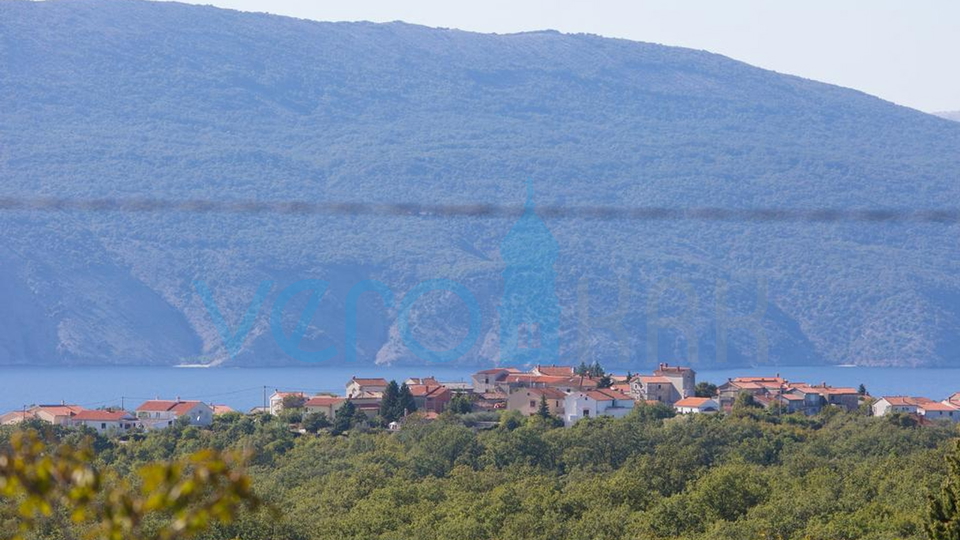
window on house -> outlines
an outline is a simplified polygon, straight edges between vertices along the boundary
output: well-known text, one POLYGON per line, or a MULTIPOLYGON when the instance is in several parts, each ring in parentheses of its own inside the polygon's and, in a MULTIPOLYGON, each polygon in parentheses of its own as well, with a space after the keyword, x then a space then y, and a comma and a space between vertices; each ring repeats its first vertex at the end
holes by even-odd
POLYGON ((587 409, 583 409, 583 415, 581 416, 588 417, 590 416, 590 411, 587 409))
POLYGON ((531 408, 535 408, 536 406, 536 402, 532 400, 529 403, 531 404, 529 405, 531 408))
POLYGON ((101 429, 106 429, 106 423, 101 423, 101 429))

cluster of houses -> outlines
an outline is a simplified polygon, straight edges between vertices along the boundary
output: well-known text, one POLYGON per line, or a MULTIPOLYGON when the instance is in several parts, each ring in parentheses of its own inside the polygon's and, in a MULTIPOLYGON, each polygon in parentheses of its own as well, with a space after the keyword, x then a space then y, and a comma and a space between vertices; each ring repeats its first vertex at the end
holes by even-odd
MULTIPOLYGON (((455 396, 462 396, 474 411, 509 410, 532 416, 546 410, 569 426, 584 418, 603 416, 624 417, 639 403, 660 403, 672 407, 680 414, 712 413, 730 410, 736 401, 747 396, 754 406, 770 408, 786 414, 797 413, 813 415, 830 406, 852 411, 871 398, 861 389, 791 382, 778 376, 732 378, 717 387, 714 396, 697 396, 696 371, 688 367, 661 364, 651 375, 624 375, 590 376, 569 366, 536 366, 528 370, 509 367, 486 369, 473 374, 469 382, 442 382, 432 377, 412 378, 403 381, 413 398, 419 418, 431 419, 445 411, 455 396)), ((119 410, 90 410, 74 405, 37 405, 0 416, 0 424, 13 424, 29 419, 37 419, 63 426, 85 426, 102 433, 160 429, 172 425, 183 417, 190 425, 205 426, 211 424, 215 415, 234 411, 228 407, 178 399, 172 400, 149 400, 130 412, 119 410)), ((310 395, 303 392, 275 391, 266 406, 251 411, 280 415, 286 407, 296 407, 306 414, 321 413, 332 419, 347 401, 371 418, 379 414, 382 398, 389 384, 386 379, 354 377, 347 382, 343 395, 324 394, 310 395)), ((960 422, 960 396, 960 392, 940 402, 920 397, 888 396, 874 400, 870 408, 876 417, 896 413, 914 416, 921 422, 942 421, 960 422)), ((392 424, 391 429, 400 429, 401 421, 392 424)))
POLYGON ((214 415, 234 411, 225 405, 212 405, 193 400, 182 400, 178 398, 174 400, 150 400, 143 403, 132 412, 108 409, 86 409, 77 405, 62 404, 51 404, 35 405, 19 410, 0 415, 0 425, 8 425, 34 419, 57 425, 68 427, 88 427, 100 433, 122 433, 137 430, 151 430, 169 427, 182 418, 191 425, 206 426, 212 424, 214 415))
POLYGON ((923 421, 947 421, 960 422, 960 391, 944 400, 939 402, 924 397, 890 396, 882 397, 874 402, 871 407, 874 415, 879 416, 896 413, 908 415, 923 421))

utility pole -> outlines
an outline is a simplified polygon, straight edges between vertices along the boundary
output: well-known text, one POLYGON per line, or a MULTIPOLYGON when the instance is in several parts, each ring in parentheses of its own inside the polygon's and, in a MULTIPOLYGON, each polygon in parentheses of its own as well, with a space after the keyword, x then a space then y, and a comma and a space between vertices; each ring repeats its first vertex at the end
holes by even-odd
POLYGON ((263 387, 263 410, 267 412, 267 393, 266 395, 267 390, 267 386, 265 384, 263 387))

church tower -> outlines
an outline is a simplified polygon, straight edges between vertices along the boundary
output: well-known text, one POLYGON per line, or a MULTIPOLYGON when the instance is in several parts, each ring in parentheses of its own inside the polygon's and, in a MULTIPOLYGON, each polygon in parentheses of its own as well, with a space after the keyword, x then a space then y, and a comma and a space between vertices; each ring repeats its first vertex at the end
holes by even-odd
POLYGON ((523 214, 500 244, 500 252, 506 266, 503 273, 504 293, 499 309, 500 351, 500 362, 506 364, 554 365, 559 355, 559 327, 560 309, 555 290, 555 277, 554 264, 559 251, 558 244, 544 223, 535 212, 532 182, 528 181, 526 201, 523 214))

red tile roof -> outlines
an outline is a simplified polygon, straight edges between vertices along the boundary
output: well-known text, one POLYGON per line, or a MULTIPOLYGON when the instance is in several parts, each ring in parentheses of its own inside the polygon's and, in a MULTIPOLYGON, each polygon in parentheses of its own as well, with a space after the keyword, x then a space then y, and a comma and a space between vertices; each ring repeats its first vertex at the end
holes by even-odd
POLYGON ((692 371, 692 368, 688 367, 678 366, 671 366, 665 363, 661 363, 659 366, 657 371, 665 373, 675 373, 680 374, 692 371))
POLYGON ((960 408, 954 405, 946 403, 935 402, 931 401, 932 402, 923 403, 918 406, 925 411, 956 411, 960 408))
POLYGON ((135 418, 125 411, 88 410, 84 410, 76 414, 73 418, 74 421, 89 421, 110 422, 126 420, 135 420, 135 418))
POLYGON ((347 399, 343 397, 333 396, 315 396, 304 402, 304 407, 327 407, 340 404, 347 399))
POLYGON ((658 384, 672 384, 672 382, 667 378, 663 376, 640 376, 639 379, 643 384, 652 384, 650 383, 658 384))
MULTIPOLYGON (((761 388, 776 388, 787 384, 786 380, 780 377, 740 377, 731 379, 732 382, 741 387, 745 384, 754 384, 761 388)), ((803 385, 802 383, 798 383, 797 386, 803 385)))
POLYGON ((214 415, 219 415, 231 413, 236 412, 234 409, 227 405, 211 405, 214 415))
POLYGON ((616 400, 629 401, 633 399, 621 392, 609 389, 598 389, 596 390, 591 390, 584 392, 585 395, 597 401, 612 401, 616 400))
POLYGON ((450 393, 450 390, 441 385, 420 385, 416 384, 414 385, 408 385, 409 390, 414 397, 439 397, 450 393))
POLYGON ((35 413, 42 411, 55 416, 66 416, 71 417, 85 409, 77 405, 39 405, 29 409, 35 413))
POLYGON ((886 396, 879 398, 886 401, 893 406, 921 406, 926 403, 932 403, 933 401, 928 398, 922 397, 898 396, 886 396))
POLYGON ((540 396, 543 396, 548 399, 564 399, 567 394, 560 390, 555 388, 547 387, 542 388, 531 388, 525 389, 528 393, 540 396))
POLYGON ((13 411, 0 415, 0 422, 4 422, 23 421, 29 419, 34 418, 34 414, 32 412, 26 411, 13 411))
POLYGON ((154 412, 173 412, 177 415, 183 414, 189 411, 202 402, 198 401, 182 401, 160 400, 150 400, 139 406, 135 411, 154 412))
POLYGON ((597 382, 588 377, 584 377, 574 376, 572 377, 560 376, 537 375, 526 373, 508 375, 504 381, 508 383, 526 384, 546 386, 596 387, 597 382))
POLYGON ((440 382, 433 376, 420 378, 418 377, 412 377, 408 379, 410 385, 414 384, 423 385, 440 385, 440 382))
POLYGON ((570 366, 557 366, 553 365, 549 366, 541 366, 539 365, 534 369, 542 375, 553 376, 569 377, 574 375, 574 368, 570 366))
POLYGON ((713 401, 711 398, 695 397, 689 397, 677 401, 674 405, 678 407, 695 407, 699 408, 708 402, 713 401))
POLYGON ((388 385, 388 381, 382 378, 364 378, 352 377, 351 381, 364 386, 384 386, 384 387, 388 385))

